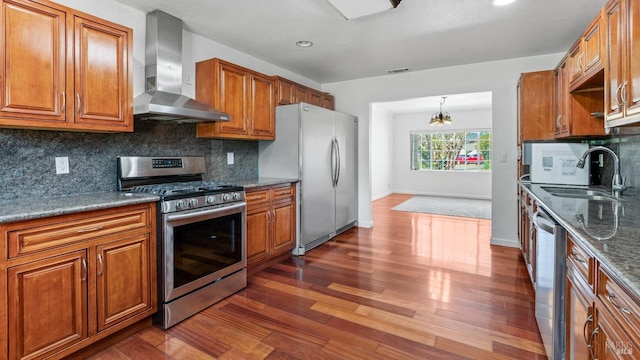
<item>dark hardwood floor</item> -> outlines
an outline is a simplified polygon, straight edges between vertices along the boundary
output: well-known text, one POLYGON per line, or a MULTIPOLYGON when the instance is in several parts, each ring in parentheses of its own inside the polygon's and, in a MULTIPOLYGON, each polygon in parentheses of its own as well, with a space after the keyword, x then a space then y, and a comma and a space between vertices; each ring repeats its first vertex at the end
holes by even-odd
POLYGON ((300 257, 293 257, 250 277, 247 288, 166 331, 154 327, 143 330, 95 355, 93 359, 401 359, 546 359, 534 315, 534 294, 518 249, 490 245, 491 221, 393 211, 389 209, 411 196, 394 194, 373 203, 374 228, 353 229, 300 257))

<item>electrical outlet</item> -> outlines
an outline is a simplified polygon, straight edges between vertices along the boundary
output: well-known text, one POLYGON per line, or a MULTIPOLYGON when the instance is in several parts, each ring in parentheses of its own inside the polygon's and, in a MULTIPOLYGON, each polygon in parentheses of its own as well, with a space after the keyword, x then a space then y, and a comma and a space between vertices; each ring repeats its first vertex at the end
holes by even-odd
POLYGON ((233 165, 234 163, 234 153, 232 152, 228 152, 227 155, 227 164, 229 165, 233 165))
POLYGON ((65 174, 69 173, 69 162, 68 157, 55 157, 56 170, 56 174, 65 174))

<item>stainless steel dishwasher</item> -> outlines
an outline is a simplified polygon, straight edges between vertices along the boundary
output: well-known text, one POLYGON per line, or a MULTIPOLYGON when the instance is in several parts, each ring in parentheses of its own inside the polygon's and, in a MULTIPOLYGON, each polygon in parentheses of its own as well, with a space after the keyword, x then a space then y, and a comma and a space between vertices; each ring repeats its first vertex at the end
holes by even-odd
POLYGON ((535 315, 548 359, 563 360, 564 352, 564 338, 563 334, 565 313, 564 309, 565 289, 565 269, 566 235, 564 228, 560 225, 546 212, 539 207, 535 215, 536 241, 536 274, 535 315))

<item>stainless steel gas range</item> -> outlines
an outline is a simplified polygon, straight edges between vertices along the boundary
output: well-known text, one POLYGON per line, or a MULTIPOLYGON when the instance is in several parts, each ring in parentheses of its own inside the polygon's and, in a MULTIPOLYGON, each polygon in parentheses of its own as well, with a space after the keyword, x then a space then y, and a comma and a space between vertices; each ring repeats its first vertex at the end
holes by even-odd
POLYGON ((160 308, 154 319, 155 323, 166 329, 230 295, 246 287, 246 206, 244 188, 223 182, 206 182, 202 180, 205 172, 204 157, 118 157, 118 189, 124 191, 151 193, 159 196, 158 211, 158 234, 162 235, 158 242, 158 283, 160 308))

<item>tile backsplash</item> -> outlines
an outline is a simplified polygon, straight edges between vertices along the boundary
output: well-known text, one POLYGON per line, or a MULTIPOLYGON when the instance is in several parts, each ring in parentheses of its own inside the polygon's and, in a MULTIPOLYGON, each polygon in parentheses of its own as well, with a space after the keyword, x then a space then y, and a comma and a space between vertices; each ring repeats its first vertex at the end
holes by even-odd
MULTIPOLYGON (((622 176, 626 178, 626 184, 631 192, 640 190, 640 128, 636 127, 629 128, 620 128, 618 133, 615 133, 608 138, 603 140, 590 141, 590 145, 603 145, 609 148, 619 155, 620 163, 620 172, 622 176)), ((604 167, 599 168, 599 176, 603 185, 610 186, 612 177, 614 172, 613 165, 613 160, 610 155, 605 154, 603 158, 604 167)), ((597 161, 597 156, 592 156, 592 167, 598 166, 597 161)))
POLYGON ((204 156, 207 172, 205 180, 225 180, 254 178, 258 176, 258 141, 240 141, 201 139, 196 138, 196 125, 143 121, 136 121, 134 133, 98 133, 43 131, 14 129, 0 129, 0 200, 8 200, 34 196, 58 196, 79 193, 107 192, 116 190, 116 157, 121 156, 204 156), (54 157, 68 157, 70 170, 68 174, 56 174, 54 157), (227 165, 227 152, 234 152, 234 165, 227 165))

